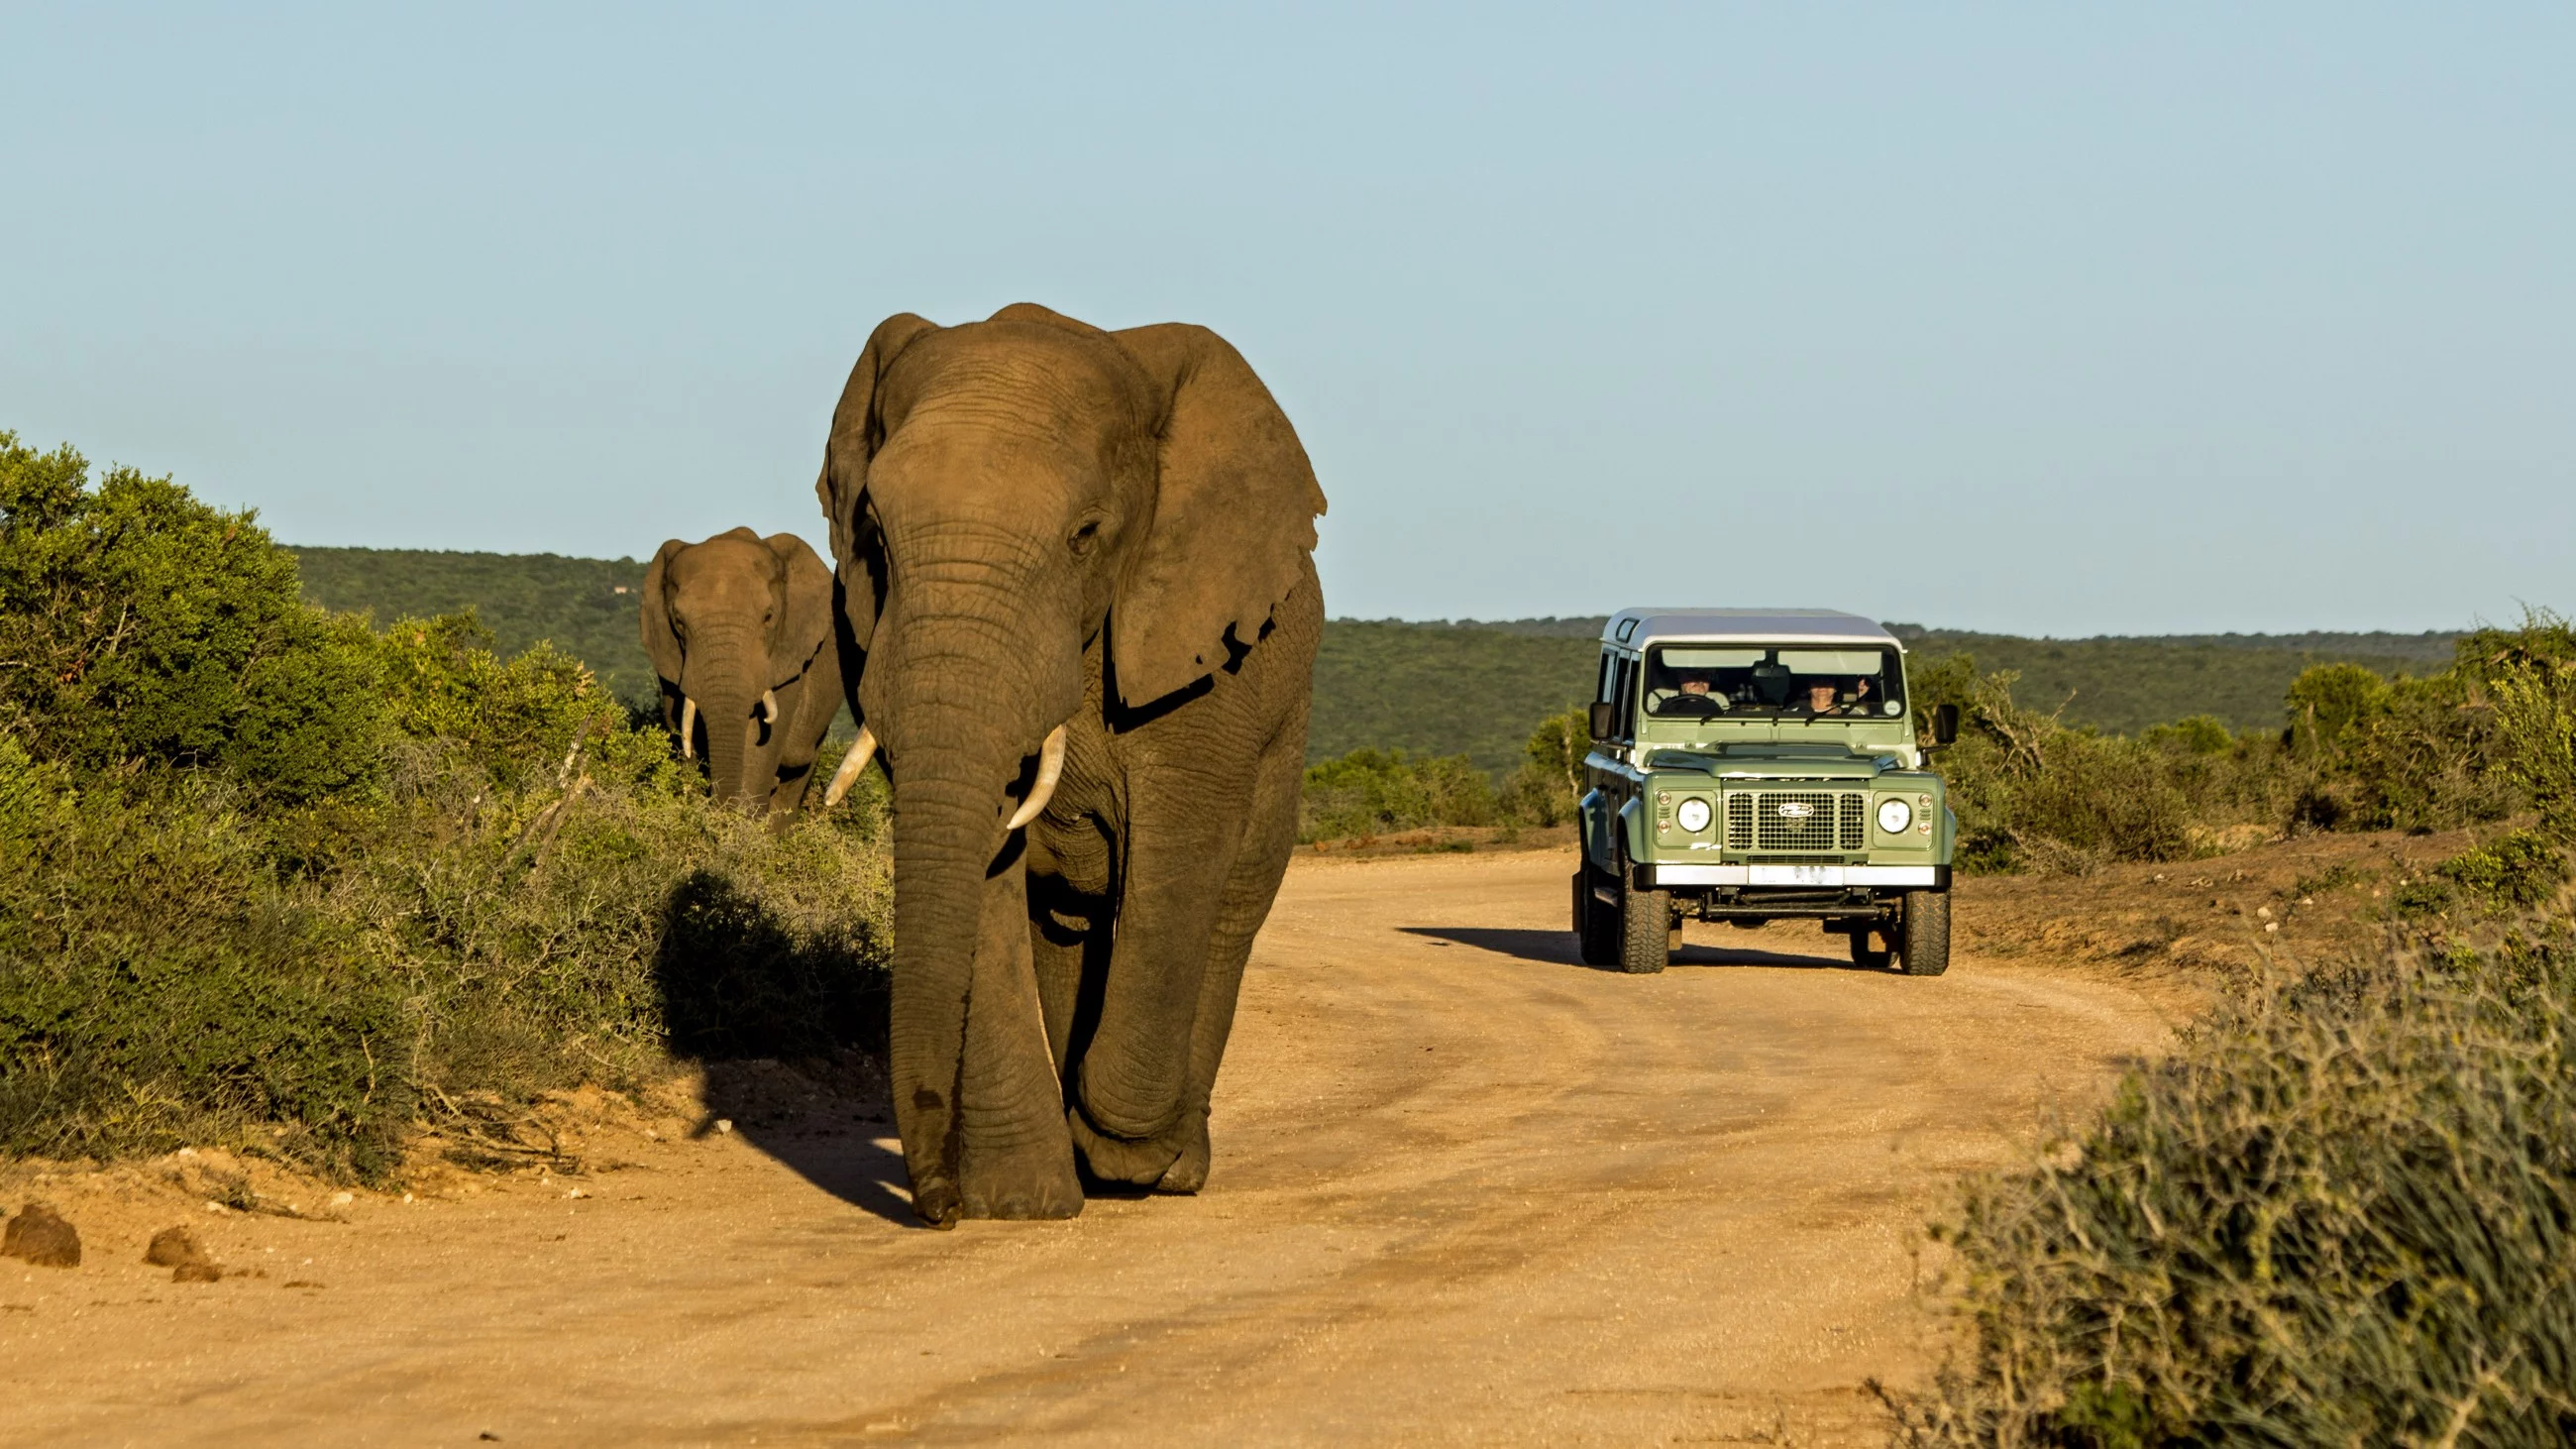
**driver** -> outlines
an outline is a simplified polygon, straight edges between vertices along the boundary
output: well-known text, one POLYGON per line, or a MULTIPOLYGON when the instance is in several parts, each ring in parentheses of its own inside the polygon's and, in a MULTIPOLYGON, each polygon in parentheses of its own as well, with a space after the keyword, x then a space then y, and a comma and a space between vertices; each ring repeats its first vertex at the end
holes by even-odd
POLYGON ((1709 671, 1684 669, 1676 672, 1677 695, 1675 699, 1676 706, 1690 713, 1703 715, 1729 710, 1730 702, 1725 695, 1714 688, 1713 674, 1709 671))

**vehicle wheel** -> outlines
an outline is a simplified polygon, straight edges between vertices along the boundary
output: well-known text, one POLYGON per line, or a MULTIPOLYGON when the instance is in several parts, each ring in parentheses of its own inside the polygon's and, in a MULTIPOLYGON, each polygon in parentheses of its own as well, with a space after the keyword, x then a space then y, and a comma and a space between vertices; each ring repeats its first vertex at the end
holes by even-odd
POLYGON ((1948 893, 1928 890, 1906 893, 1897 945, 1901 972, 1916 976, 1938 976, 1945 972, 1949 963, 1950 931, 1950 901, 1948 893))
POLYGON ((1618 962, 1620 969, 1628 974, 1653 974, 1667 967, 1681 931, 1673 917, 1670 892, 1637 890, 1624 874, 1619 884, 1618 962))
POLYGON ((1580 865, 1573 879, 1573 913, 1581 961, 1590 966, 1608 966, 1617 964, 1619 956, 1617 910, 1599 899, 1594 890, 1611 885, 1610 878, 1590 865, 1588 861, 1580 865))
POLYGON ((1885 933, 1871 926, 1856 926, 1849 935, 1851 959, 1854 965, 1865 969, 1882 970, 1889 968, 1893 954, 1885 945, 1885 933))

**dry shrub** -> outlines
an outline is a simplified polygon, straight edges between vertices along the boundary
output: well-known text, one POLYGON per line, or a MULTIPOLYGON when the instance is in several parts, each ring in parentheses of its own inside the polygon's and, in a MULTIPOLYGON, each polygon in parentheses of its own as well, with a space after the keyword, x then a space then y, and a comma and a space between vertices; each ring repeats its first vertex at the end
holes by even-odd
POLYGON ((1929 1394, 1895 1402, 1901 1442, 2131 1446, 2222 1443, 2559 1445, 2576 1438, 2576 958, 2564 916, 2477 945, 2429 941, 2303 979, 2254 984, 2190 1030, 2168 1061, 2130 1074, 2095 1123, 2019 1171, 1974 1182, 1944 1235, 1952 1244, 1963 1335, 1929 1394))
POLYGON ((2030 871, 2079 874, 2115 861, 2166 861, 2216 853, 2228 833, 2248 826, 2266 835, 2286 814, 2297 787, 2281 744, 2265 736, 2233 737, 2215 720, 2197 716, 2134 739, 2099 735, 2017 702, 2010 671, 1980 676, 1962 656, 1926 668, 1916 690, 1918 708, 1927 715, 1937 702, 1959 703, 1966 723, 1959 744, 1936 759, 1959 821, 1957 864, 1969 871, 2030 871))

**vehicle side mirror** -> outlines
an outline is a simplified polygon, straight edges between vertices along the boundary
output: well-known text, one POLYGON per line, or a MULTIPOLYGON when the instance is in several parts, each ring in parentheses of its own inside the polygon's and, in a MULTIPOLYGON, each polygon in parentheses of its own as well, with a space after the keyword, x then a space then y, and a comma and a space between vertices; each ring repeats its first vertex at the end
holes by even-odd
POLYGON ((1613 738, 1616 725, 1616 708, 1612 702, 1596 701, 1589 705, 1589 726, 1591 737, 1596 740, 1613 738))
POLYGON ((1932 729, 1934 743, 1943 746, 1953 745, 1958 736, 1960 713, 1957 704, 1945 703, 1936 707, 1933 714, 1932 729))

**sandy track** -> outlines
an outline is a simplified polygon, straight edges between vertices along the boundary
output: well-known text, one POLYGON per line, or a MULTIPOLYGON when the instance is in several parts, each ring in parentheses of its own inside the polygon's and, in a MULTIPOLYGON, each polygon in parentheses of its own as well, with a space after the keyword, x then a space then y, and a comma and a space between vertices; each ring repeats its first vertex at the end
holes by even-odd
POLYGON ((139 1263, 143 1237, 177 1210, 168 1202, 91 1203, 90 1262, 71 1272, 0 1267, 0 1443, 605 1444, 947 1442, 1021 1435, 1059 1441, 1445 1442, 1871 1441, 1878 1431, 1860 1381, 1919 1377, 1931 1353, 1917 1228, 1959 1170, 2005 1159, 2051 1101, 2090 1098, 2117 1062, 2158 1044, 2168 1028, 2156 1004, 2108 980, 1965 959, 1933 981, 1843 970, 1838 939, 1784 926, 1757 933, 1693 925, 1686 959, 1659 977, 1630 978, 1573 965, 1561 917, 1570 855, 1533 853, 1347 863, 1300 860, 1257 948, 1215 1115, 1217 1174, 1200 1198, 1098 1201, 1067 1225, 968 1224, 947 1235, 910 1227, 887 1127, 600 1145, 632 1166, 566 1183, 517 1182, 453 1201, 361 1199, 348 1225, 200 1214, 194 1222, 221 1258, 269 1275, 182 1286, 139 1263))

